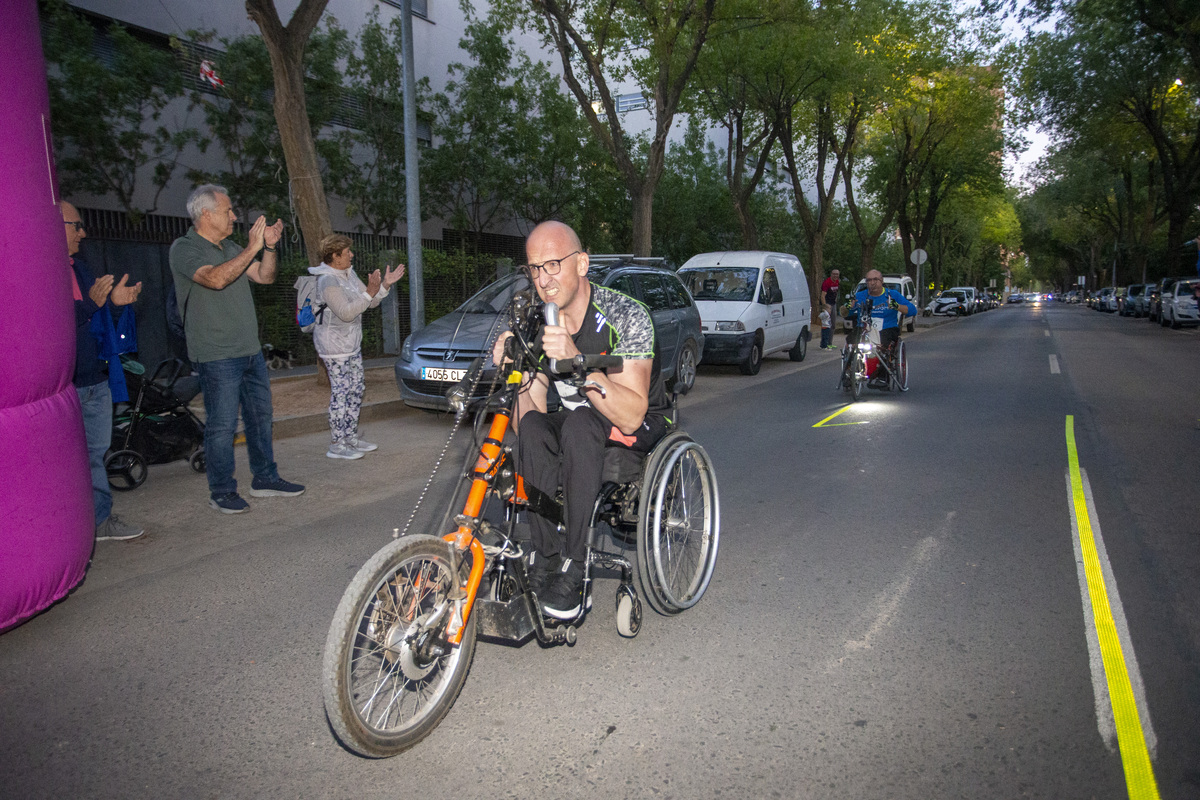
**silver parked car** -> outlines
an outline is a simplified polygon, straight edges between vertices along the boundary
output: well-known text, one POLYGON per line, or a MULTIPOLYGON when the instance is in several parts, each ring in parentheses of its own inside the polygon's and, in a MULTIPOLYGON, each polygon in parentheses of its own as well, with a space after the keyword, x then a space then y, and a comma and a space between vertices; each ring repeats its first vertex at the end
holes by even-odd
POLYGON ((1160 316, 1162 326, 1168 326, 1177 329, 1184 325, 1193 326, 1200 325, 1200 310, 1196 293, 1197 288, 1200 284, 1200 279, 1181 279, 1175 281, 1163 294, 1161 298, 1162 309, 1160 316))
MULTIPOLYGON (((394 370, 403 401, 410 406, 433 410, 449 410, 445 393, 462 379, 475 357, 489 358, 491 344, 505 324, 504 311, 516 292, 533 290, 524 272, 514 272, 488 285, 454 311, 406 338, 394 370)), ((622 260, 608 262, 599 257, 589 265, 588 279, 628 294, 648 306, 655 325, 662 375, 669 388, 684 393, 692 387, 704 341, 699 313, 692 298, 678 277, 669 270, 622 260)), ((470 399, 484 397, 496 371, 489 361, 470 399)))

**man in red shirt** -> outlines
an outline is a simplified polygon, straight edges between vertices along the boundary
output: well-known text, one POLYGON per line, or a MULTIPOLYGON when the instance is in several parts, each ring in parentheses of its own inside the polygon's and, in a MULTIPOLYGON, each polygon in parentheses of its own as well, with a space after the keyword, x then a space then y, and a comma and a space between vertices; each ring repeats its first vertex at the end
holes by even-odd
POLYGON ((823 297, 823 301, 829 308, 831 319, 831 330, 836 330, 837 324, 837 298, 840 288, 840 270, 834 269, 821 285, 821 292, 823 297))

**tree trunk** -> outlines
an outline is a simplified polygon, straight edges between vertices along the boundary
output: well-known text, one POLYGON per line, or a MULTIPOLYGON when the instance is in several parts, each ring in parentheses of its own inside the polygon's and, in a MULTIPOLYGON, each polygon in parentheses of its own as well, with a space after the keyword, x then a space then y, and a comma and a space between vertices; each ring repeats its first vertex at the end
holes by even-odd
POLYGON ((636 187, 631 187, 632 215, 632 251, 637 256, 651 256, 652 219, 653 203, 656 182, 640 181, 636 187))
POLYGON ((260 29, 271 60, 274 83, 274 111, 289 177, 290 191, 311 267, 320 263, 319 243, 321 239, 332 232, 331 220, 308 116, 304 82, 305 72, 303 60, 307 41, 324 11, 328 0, 302 0, 286 28, 282 25, 273 0, 246 0, 247 13, 260 29))
MULTIPOLYGON (((282 25, 273 0, 246 0, 247 13, 260 29, 271 60, 274 83, 274 111, 289 177, 290 193, 299 222, 310 266, 320 263, 320 240, 333 231, 308 115, 304 82, 305 72, 303 60, 307 42, 329 0, 302 0, 286 28, 282 25)), ((318 386, 329 386, 329 380, 323 361, 318 361, 317 378, 318 386)))

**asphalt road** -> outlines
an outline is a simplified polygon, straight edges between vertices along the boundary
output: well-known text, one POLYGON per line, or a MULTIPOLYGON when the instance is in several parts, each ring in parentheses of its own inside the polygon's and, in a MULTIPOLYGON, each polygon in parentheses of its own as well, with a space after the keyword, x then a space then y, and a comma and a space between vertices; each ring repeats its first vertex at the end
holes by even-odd
POLYGON ((360 759, 338 746, 324 719, 317 680, 327 626, 346 583, 366 558, 405 522, 449 431, 446 419, 417 413, 367 431, 382 450, 355 463, 329 461, 319 433, 276 444, 284 476, 311 486, 303 498, 254 501, 252 514, 226 519, 205 508, 203 480, 179 464, 154 469, 146 487, 117 499, 122 515, 149 524, 154 533, 132 544, 102 543, 85 584, 65 602, 0 638, 0 797, 595 797, 1116 798, 1147 785, 1122 767, 1143 749, 1163 798, 1200 797, 1200 534, 1196 523, 1200 401, 1200 337, 1079 307, 1007 307, 908 337, 912 390, 903 396, 874 392, 817 428, 843 406, 833 356, 813 349, 803 365, 769 358, 758 377, 707 366, 682 406, 684 427, 710 451, 719 477, 723 524, 717 573, 703 602, 676 618, 648 614, 640 636, 626 641, 615 632, 611 582, 602 582, 575 647, 479 645, 464 692, 442 725, 415 750, 383 762, 360 759), (1112 626, 1094 610, 1072 510, 1076 496, 1090 526, 1112 626), (1068 416, 1075 434, 1079 492, 1071 492, 1068 416), (1116 650, 1089 645, 1097 629, 1116 631, 1116 650), (1127 695, 1105 666, 1121 664, 1127 695), (1112 712, 1110 691, 1133 700, 1112 712))

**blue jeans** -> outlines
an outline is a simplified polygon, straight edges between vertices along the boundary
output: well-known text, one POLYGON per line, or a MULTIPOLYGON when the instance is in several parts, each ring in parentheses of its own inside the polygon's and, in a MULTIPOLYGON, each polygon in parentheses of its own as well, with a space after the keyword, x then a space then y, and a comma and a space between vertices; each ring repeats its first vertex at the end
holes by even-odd
POLYGON ((831 327, 822 327, 821 333, 820 346, 824 347, 832 345, 832 336, 833 332, 831 327))
POLYGON ((199 372, 206 414, 205 429, 205 445, 208 480, 211 494, 215 496, 238 491, 235 477, 234 442, 240 406, 251 470, 255 477, 268 481, 279 480, 277 466, 273 459, 272 430, 273 411, 267 367, 261 352, 252 356, 201 362, 196 365, 199 372))
POLYGON ((76 387, 81 406, 88 453, 93 494, 95 523, 98 527, 110 516, 112 507, 112 495, 104 463, 105 455, 111 444, 113 417, 113 405, 110 387, 105 380, 91 386, 76 387))

